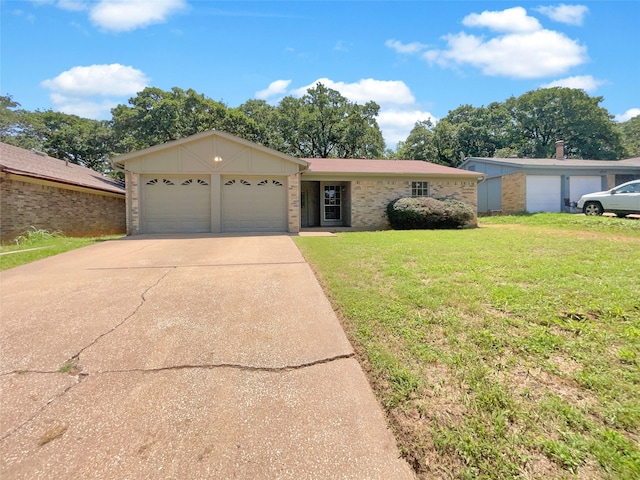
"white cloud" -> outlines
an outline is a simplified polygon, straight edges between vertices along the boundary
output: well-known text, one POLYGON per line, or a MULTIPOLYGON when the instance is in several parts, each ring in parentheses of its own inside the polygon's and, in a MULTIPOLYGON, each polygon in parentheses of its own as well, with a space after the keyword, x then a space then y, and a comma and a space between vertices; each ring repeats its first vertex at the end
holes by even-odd
POLYGON ((101 0, 91 8, 90 17, 92 23, 105 30, 117 32, 134 30, 140 28, 144 28, 150 25, 165 22, 169 16, 186 8, 187 5, 185 0, 101 0))
POLYGON ((462 22, 465 26, 472 27, 486 27, 492 30, 500 32, 531 32, 539 30, 542 28, 537 19, 527 15, 526 9, 522 7, 515 7, 500 11, 483 11, 481 14, 473 13, 465 17, 462 22))
POLYGON ((101 96, 121 96, 135 93, 143 89, 148 84, 148 79, 143 72, 132 67, 118 64, 104 65, 77 66, 63 72, 53 79, 44 80, 41 85, 46 88, 61 94, 74 97, 101 96))
POLYGON ((631 108, 624 113, 622 114, 615 115, 614 119, 618 122, 625 122, 640 115, 640 108, 631 108))
POLYGON ((291 93, 296 96, 302 96, 307 93, 307 89, 315 87, 318 83, 322 83, 326 87, 339 91, 342 95, 351 101, 363 104, 369 101, 374 101, 380 105, 411 105, 415 103, 415 98, 407 85, 402 81, 389 81, 370 79, 362 79, 355 83, 336 82, 327 78, 321 78, 306 86, 293 90, 291 93))
POLYGON ((467 65, 480 69, 485 75, 525 79, 538 78, 564 74, 573 67, 583 64, 588 60, 586 47, 560 32, 544 29, 536 18, 529 16, 523 7, 516 7, 500 11, 485 11, 479 14, 473 13, 463 18, 463 25, 470 27, 485 27, 498 33, 493 36, 479 36, 462 32, 444 36, 448 46, 443 49, 430 49, 422 55, 431 64, 437 64, 443 67, 461 67, 467 65))
POLYGON ((259 91, 255 93, 256 98, 265 100, 272 97, 284 94, 291 82, 291 80, 276 80, 270 84, 267 88, 259 91))
POLYGON ((489 40, 462 32, 458 34, 445 36, 449 47, 445 50, 432 50, 425 52, 424 57, 431 63, 436 63, 444 67, 470 65, 481 69, 484 74, 492 76, 502 76, 514 78, 540 78, 564 73, 573 67, 582 64, 587 60, 586 47, 558 32, 547 30, 540 30, 534 32, 509 34, 493 38, 489 40))
POLYGON ((394 50, 398 53, 405 54, 414 54, 419 52, 427 48, 429 46, 417 42, 413 42, 408 44, 404 44, 396 39, 390 39, 385 42, 385 46, 394 50))
POLYGON ((401 110, 390 108, 381 110, 377 118, 378 125, 379 125, 386 143, 389 148, 394 148, 398 142, 406 140, 415 123, 419 121, 430 120, 435 124, 437 120, 430 112, 422 111, 417 109, 401 110))
POLYGON ((553 20, 566 24, 579 26, 583 24, 584 18, 589 10, 587 6, 581 5, 569 5, 561 4, 557 6, 542 6, 535 9, 537 11, 547 16, 553 20))
POLYGON ((541 86, 543 88, 560 87, 564 87, 583 90, 587 92, 592 92, 605 83, 604 81, 595 79, 592 75, 587 75, 585 76, 575 76, 557 80, 548 83, 541 86))
POLYGON ((41 85, 51 91, 50 97, 53 105, 56 109, 65 113, 74 114, 91 118, 105 118, 111 108, 115 107, 118 102, 113 98, 120 98, 134 94, 144 89, 148 84, 149 80, 141 71, 129 66, 125 66, 118 64, 104 65, 77 66, 63 72, 53 79, 44 80, 41 85))

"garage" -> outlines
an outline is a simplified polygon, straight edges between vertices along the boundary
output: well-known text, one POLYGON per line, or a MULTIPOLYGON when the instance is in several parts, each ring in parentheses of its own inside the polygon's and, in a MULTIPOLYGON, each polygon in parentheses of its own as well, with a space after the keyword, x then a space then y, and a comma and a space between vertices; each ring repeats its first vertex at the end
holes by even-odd
POLYGON ((602 185, 602 180, 600 176, 571 176, 569 179, 569 197, 571 202, 577 202, 581 196, 590 193, 598 192, 603 190, 602 185))
POLYGON ((147 175, 141 175, 141 202, 142 218, 141 233, 199 233, 211 231, 211 181, 208 175, 147 175))
POLYGON ((126 189, 126 218, 128 235, 164 233, 282 232, 299 232, 299 175, 309 167, 308 162, 221 131, 211 130, 118 156, 111 161, 115 168, 124 172, 126 189))
POLYGON ((549 175, 527 175, 526 180, 526 211, 531 212, 560 212, 562 204, 561 189, 561 176, 549 175))
POLYGON ((241 175, 243 176, 224 176, 222 190, 222 220, 224 232, 282 232, 287 231, 287 198, 286 177, 241 175))

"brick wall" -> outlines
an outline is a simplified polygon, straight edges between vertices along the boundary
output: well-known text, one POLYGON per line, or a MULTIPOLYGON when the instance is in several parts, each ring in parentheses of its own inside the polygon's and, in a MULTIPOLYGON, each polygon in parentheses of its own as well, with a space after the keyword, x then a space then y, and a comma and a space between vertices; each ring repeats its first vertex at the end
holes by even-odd
MULTIPOLYGON (((411 180, 391 180, 364 179, 351 181, 351 209, 352 227, 359 229, 390 229, 386 213, 388 203, 400 197, 411 196, 411 180)), ((475 211, 477 207, 477 183, 473 180, 462 181, 454 179, 428 179, 429 185, 429 196, 440 199, 450 198, 462 201, 470 205, 475 211)), ((475 225, 478 219, 474 218, 470 224, 475 225)))
POLYGON ((526 175, 523 173, 513 173, 502 176, 502 197, 501 202, 503 214, 511 214, 526 211, 526 175))
POLYGON ((300 229, 300 178, 299 174, 288 175, 288 233, 298 233, 300 229))
POLYGON ((127 235, 136 235, 140 233, 140 174, 134 173, 127 171, 125 174, 125 180, 127 195, 126 220, 126 231, 127 235))
POLYGON ((0 187, 0 240, 8 243, 31 227, 52 231, 60 231, 68 236, 95 236, 109 234, 125 233, 125 197, 104 196, 35 183, 29 183, 4 177, 0 187))

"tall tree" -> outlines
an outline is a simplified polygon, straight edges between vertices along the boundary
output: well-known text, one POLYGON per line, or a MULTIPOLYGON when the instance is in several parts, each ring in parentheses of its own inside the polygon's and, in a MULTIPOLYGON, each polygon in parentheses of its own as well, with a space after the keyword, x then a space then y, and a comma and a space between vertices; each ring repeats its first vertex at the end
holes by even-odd
POLYGON ((309 157, 374 158, 382 156, 384 149, 384 142, 375 118, 379 110, 379 106, 374 101, 361 105, 350 102, 338 92, 319 83, 313 88, 308 89, 307 94, 300 98, 284 97, 278 106, 279 130, 283 140, 282 151, 298 157, 309 157))
POLYGON ((30 112, 17 108, 21 106, 8 97, 0 97, 0 141, 28 149, 36 149, 44 152, 49 156, 93 169, 100 172, 110 173, 112 170, 107 158, 113 151, 111 131, 107 122, 88 119, 51 110, 30 112))
POLYGON ((112 125, 119 144, 119 150, 123 152, 140 149, 178 139, 201 132, 213 129, 228 130, 233 133, 244 127, 244 119, 228 113, 226 105, 208 98, 190 89, 186 91, 175 86, 169 92, 153 87, 147 87, 128 101, 129 106, 122 104, 112 110, 112 125))
POLYGON ((640 115, 620 124, 619 125, 622 133, 624 149, 625 149, 625 157, 640 157, 640 115))
POLYGON ((113 152, 112 133, 107 121, 101 121, 83 118, 73 115, 48 110, 43 112, 36 111, 32 113, 33 127, 41 143, 41 149, 50 156, 64 160, 102 172, 109 173, 111 168, 108 158, 113 152))
POLYGON ((517 134, 515 141, 519 148, 522 156, 542 158, 552 158, 555 154, 555 142, 560 139, 565 141, 567 156, 574 158, 597 159, 616 159, 624 155, 621 136, 608 111, 599 105, 602 101, 603 97, 591 97, 581 90, 561 87, 554 87, 527 92, 519 97, 508 99, 506 103, 517 134))
POLYGON ((462 157, 492 157, 496 150, 506 147, 513 139, 513 125, 504 104, 494 102, 485 107, 474 107, 470 105, 463 105, 449 112, 436 128, 437 143, 441 146, 440 155, 447 164, 454 166, 460 163, 462 157), (456 138, 445 138, 451 135, 456 138))
POLYGON ((279 123, 279 113, 276 107, 270 105, 263 100, 259 100, 251 99, 239 106, 235 110, 242 113, 247 119, 247 130, 243 138, 270 148, 277 149, 281 149, 284 141, 278 127, 279 123))
POLYGON ((405 142, 399 142, 396 151, 396 158, 401 159, 408 159, 428 161, 438 161, 438 154, 436 146, 434 142, 434 126, 430 119, 416 122, 405 142))
POLYGON ((41 143, 33 129, 31 113, 18 107, 22 106, 18 102, 14 101, 11 95, 5 96, 0 96, 0 141, 12 145, 27 149, 41 149, 41 143))

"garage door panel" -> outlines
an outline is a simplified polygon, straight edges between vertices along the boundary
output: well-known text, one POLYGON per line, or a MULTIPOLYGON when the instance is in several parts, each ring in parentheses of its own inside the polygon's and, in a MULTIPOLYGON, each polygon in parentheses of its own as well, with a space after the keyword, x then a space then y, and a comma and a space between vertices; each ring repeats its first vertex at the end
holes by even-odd
POLYGON ((600 176, 571 176, 569 180, 570 182, 570 200, 577 202, 581 196, 590 193, 598 192, 603 190, 602 185, 602 180, 600 176))
POLYGON ((210 180, 208 176, 179 175, 150 175, 142 177, 142 233, 205 233, 211 231, 211 191, 210 180))
POLYGON ((549 175, 527 175, 526 180, 526 210, 529 212, 560 212, 562 203, 561 196, 561 177, 549 175))
POLYGON ((261 177, 239 176, 237 177, 223 177, 223 231, 229 232, 256 231, 287 231, 287 200, 286 177, 261 177))

